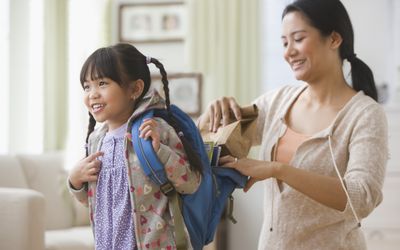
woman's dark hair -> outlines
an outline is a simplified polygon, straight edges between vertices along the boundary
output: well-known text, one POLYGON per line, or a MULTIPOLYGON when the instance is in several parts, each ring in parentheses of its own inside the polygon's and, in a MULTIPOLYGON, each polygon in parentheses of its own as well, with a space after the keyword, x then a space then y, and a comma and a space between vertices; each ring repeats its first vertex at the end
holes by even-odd
MULTIPOLYGON (((118 83, 121 87, 126 86, 130 83, 140 79, 144 82, 144 88, 142 93, 136 101, 136 104, 140 102, 148 91, 151 84, 150 70, 147 64, 152 63, 159 69, 163 85, 163 89, 165 93, 165 97, 166 107, 170 118, 168 122, 175 130, 179 136, 183 145, 190 164, 191 168, 202 173, 202 167, 200 158, 192 148, 189 143, 180 131, 179 127, 170 111, 170 101, 167 74, 162 63, 160 63, 157 59, 144 56, 142 53, 133 46, 129 44, 120 43, 115 45, 98 49, 89 56, 82 67, 80 75, 80 80, 82 87, 89 77, 92 80, 102 78, 108 78, 118 83)), ((96 121, 89 111, 89 122, 86 140, 87 145, 89 138, 95 127, 96 121)), ((86 149, 86 155, 88 155, 88 149, 86 149)))
POLYGON ((341 60, 347 59, 351 65, 352 87, 357 91, 361 90, 376 101, 377 99, 377 92, 372 71, 364 62, 357 57, 354 51, 354 34, 350 18, 344 6, 340 0, 297 0, 291 4, 287 5, 282 14, 282 19, 290 12, 298 11, 306 17, 312 26, 319 30, 322 36, 328 36, 335 32, 339 33, 343 40, 339 48, 341 60))

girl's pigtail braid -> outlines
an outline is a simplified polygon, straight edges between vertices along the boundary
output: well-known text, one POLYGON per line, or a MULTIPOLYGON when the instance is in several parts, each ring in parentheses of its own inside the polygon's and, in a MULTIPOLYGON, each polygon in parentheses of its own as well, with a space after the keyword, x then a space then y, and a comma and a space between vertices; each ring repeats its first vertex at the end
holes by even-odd
POLYGON ((178 135, 181 141, 184 148, 190 164, 191 169, 197 171, 201 174, 203 174, 203 169, 200 157, 193 149, 189 142, 185 137, 183 133, 177 123, 170 109, 169 87, 168 86, 169 83, 167 78, 167 74, 165 70, 163 65, 155 58, 151 58, 150 62, 154 63, 159 70, 162 77, 161 80, 163 84, 163 89, 165 94, 165 98, 166 106, 170 120, 170 123, 178 135))
POLYGON ((170 103, 169 90, 169 86, 168 88, 169 83, 167 78, 167 74, 165 70, 163 65, 156 59, 152 57, 150 62, 154 63, 155 65, 159 70, 162 77, 161 80, 163 84, 163 88, 165 95, 166 106, 168 111, 169 113, 170 111, 170 103))
POLYGON ((88 143, 90 134, 93 132, 96 124, 96 121, 91 113, 89 111, 89 118, 90 116, 89 121, 88 130, 86 140, 86 147, 85 145, 86 151, 86 158, 89 154, 88 143))

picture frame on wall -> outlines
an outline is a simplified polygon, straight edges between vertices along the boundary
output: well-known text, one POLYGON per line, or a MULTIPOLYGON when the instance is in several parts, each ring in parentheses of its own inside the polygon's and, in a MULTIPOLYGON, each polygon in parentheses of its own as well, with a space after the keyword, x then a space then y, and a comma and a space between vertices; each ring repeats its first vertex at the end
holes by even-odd
MULTIPOLYGON (((169 90, 170 102, 180 108, 185 112, 192 117, 198 117, 201 113, 202 97, 201 93, 202 83, 202 77, 200 73, 178 73, 174 74, 168 74, 169 90)), ((152 86, 165 98, 164 93, 163 86, 160 75, 152 75, 152 86)))
POLYGON ((178 42, 184 40, 186 29, 186 8, 183 2, 163 2, 160 3, 121 4, 119 10, 119 38, 120 42, 138 43, 165 42, 178 42))

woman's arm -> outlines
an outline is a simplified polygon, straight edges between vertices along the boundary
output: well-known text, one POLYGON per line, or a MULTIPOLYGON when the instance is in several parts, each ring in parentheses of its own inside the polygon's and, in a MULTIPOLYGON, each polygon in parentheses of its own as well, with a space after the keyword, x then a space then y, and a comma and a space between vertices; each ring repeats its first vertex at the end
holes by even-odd
POLYGON ((210 131, 216 132, 221 125, 224 126, 228 125, 231 119, 240 120, 241 118, 241 114, 240 107, 234 97, 223 97, 210 103, 208 107, 205 112, 201 115, 197 121, 197 127, 204 127, 208 122, 210 131), (222 125, 221 123, 222 120, 222 125))
POLYGON ((340 180, 335 177, 331 177, 318 174, 305 170, 293 167, 289 165, 277 162, 271 162, 255 160, 246 158, 240 159, 235 162, 234 158, 230 156, 225 156, 220 159, 220 164, 236 169, 243 174, 251 177, 245 189, 246 192, 255 182, 273 177, 280 180, 300 192, 320 203, 337 210, 342 211, 346 208, 347 198, 345 193, 341 186, 340 180))
POLYGON ((318 174, 305 170, 293 167, 286 164, 280 164, 275 174, 276 178, 284 182, 293 188, 302 193, 306 195, 316 201, 322 204, 340 211, 344 211, 346 207, 347 202, 347 198, 345 192, 342 187, 339 178, 335 177, 326 176, 318 174))

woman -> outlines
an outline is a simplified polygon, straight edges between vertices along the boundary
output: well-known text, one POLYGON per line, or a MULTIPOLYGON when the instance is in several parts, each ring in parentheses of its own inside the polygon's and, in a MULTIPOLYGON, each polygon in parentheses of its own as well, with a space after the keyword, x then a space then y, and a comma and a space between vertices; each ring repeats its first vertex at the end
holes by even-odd
MULTIPOLYGON (((360 228, 360 220, 369 215, 382 200, 382 189, 388 152, 387 139, 387 121, 383 110, 376 101, 377 95, 372 72, 354 53, 354 36, 350 19, 340 0, 298 0, 286 7, 282 16, 282 43, 284 47, 284 58, 289 64, 297 80, 305 82, 299 86, 289 86, 264 94, 253 102, 259 107, 258 125, 254 144, 261 144, 259 160, 245 158, 239 159, 229 156, 221 157, 220 163, 251 177, 245 191, 258 181, 265 180, 264 219, 259 242, 259 249, 366 249, 365 241, 360 228), (346 82, 342 68, 344 59, 351 63, 352 87, 346 82)), ((220 121, 227 121, 231 112, 240 120, 240 108, 235 99, 226 97, 213 102, 199 120, 200 124, 210 122, 210 131, 216 131, 220 125, 220 121)))

